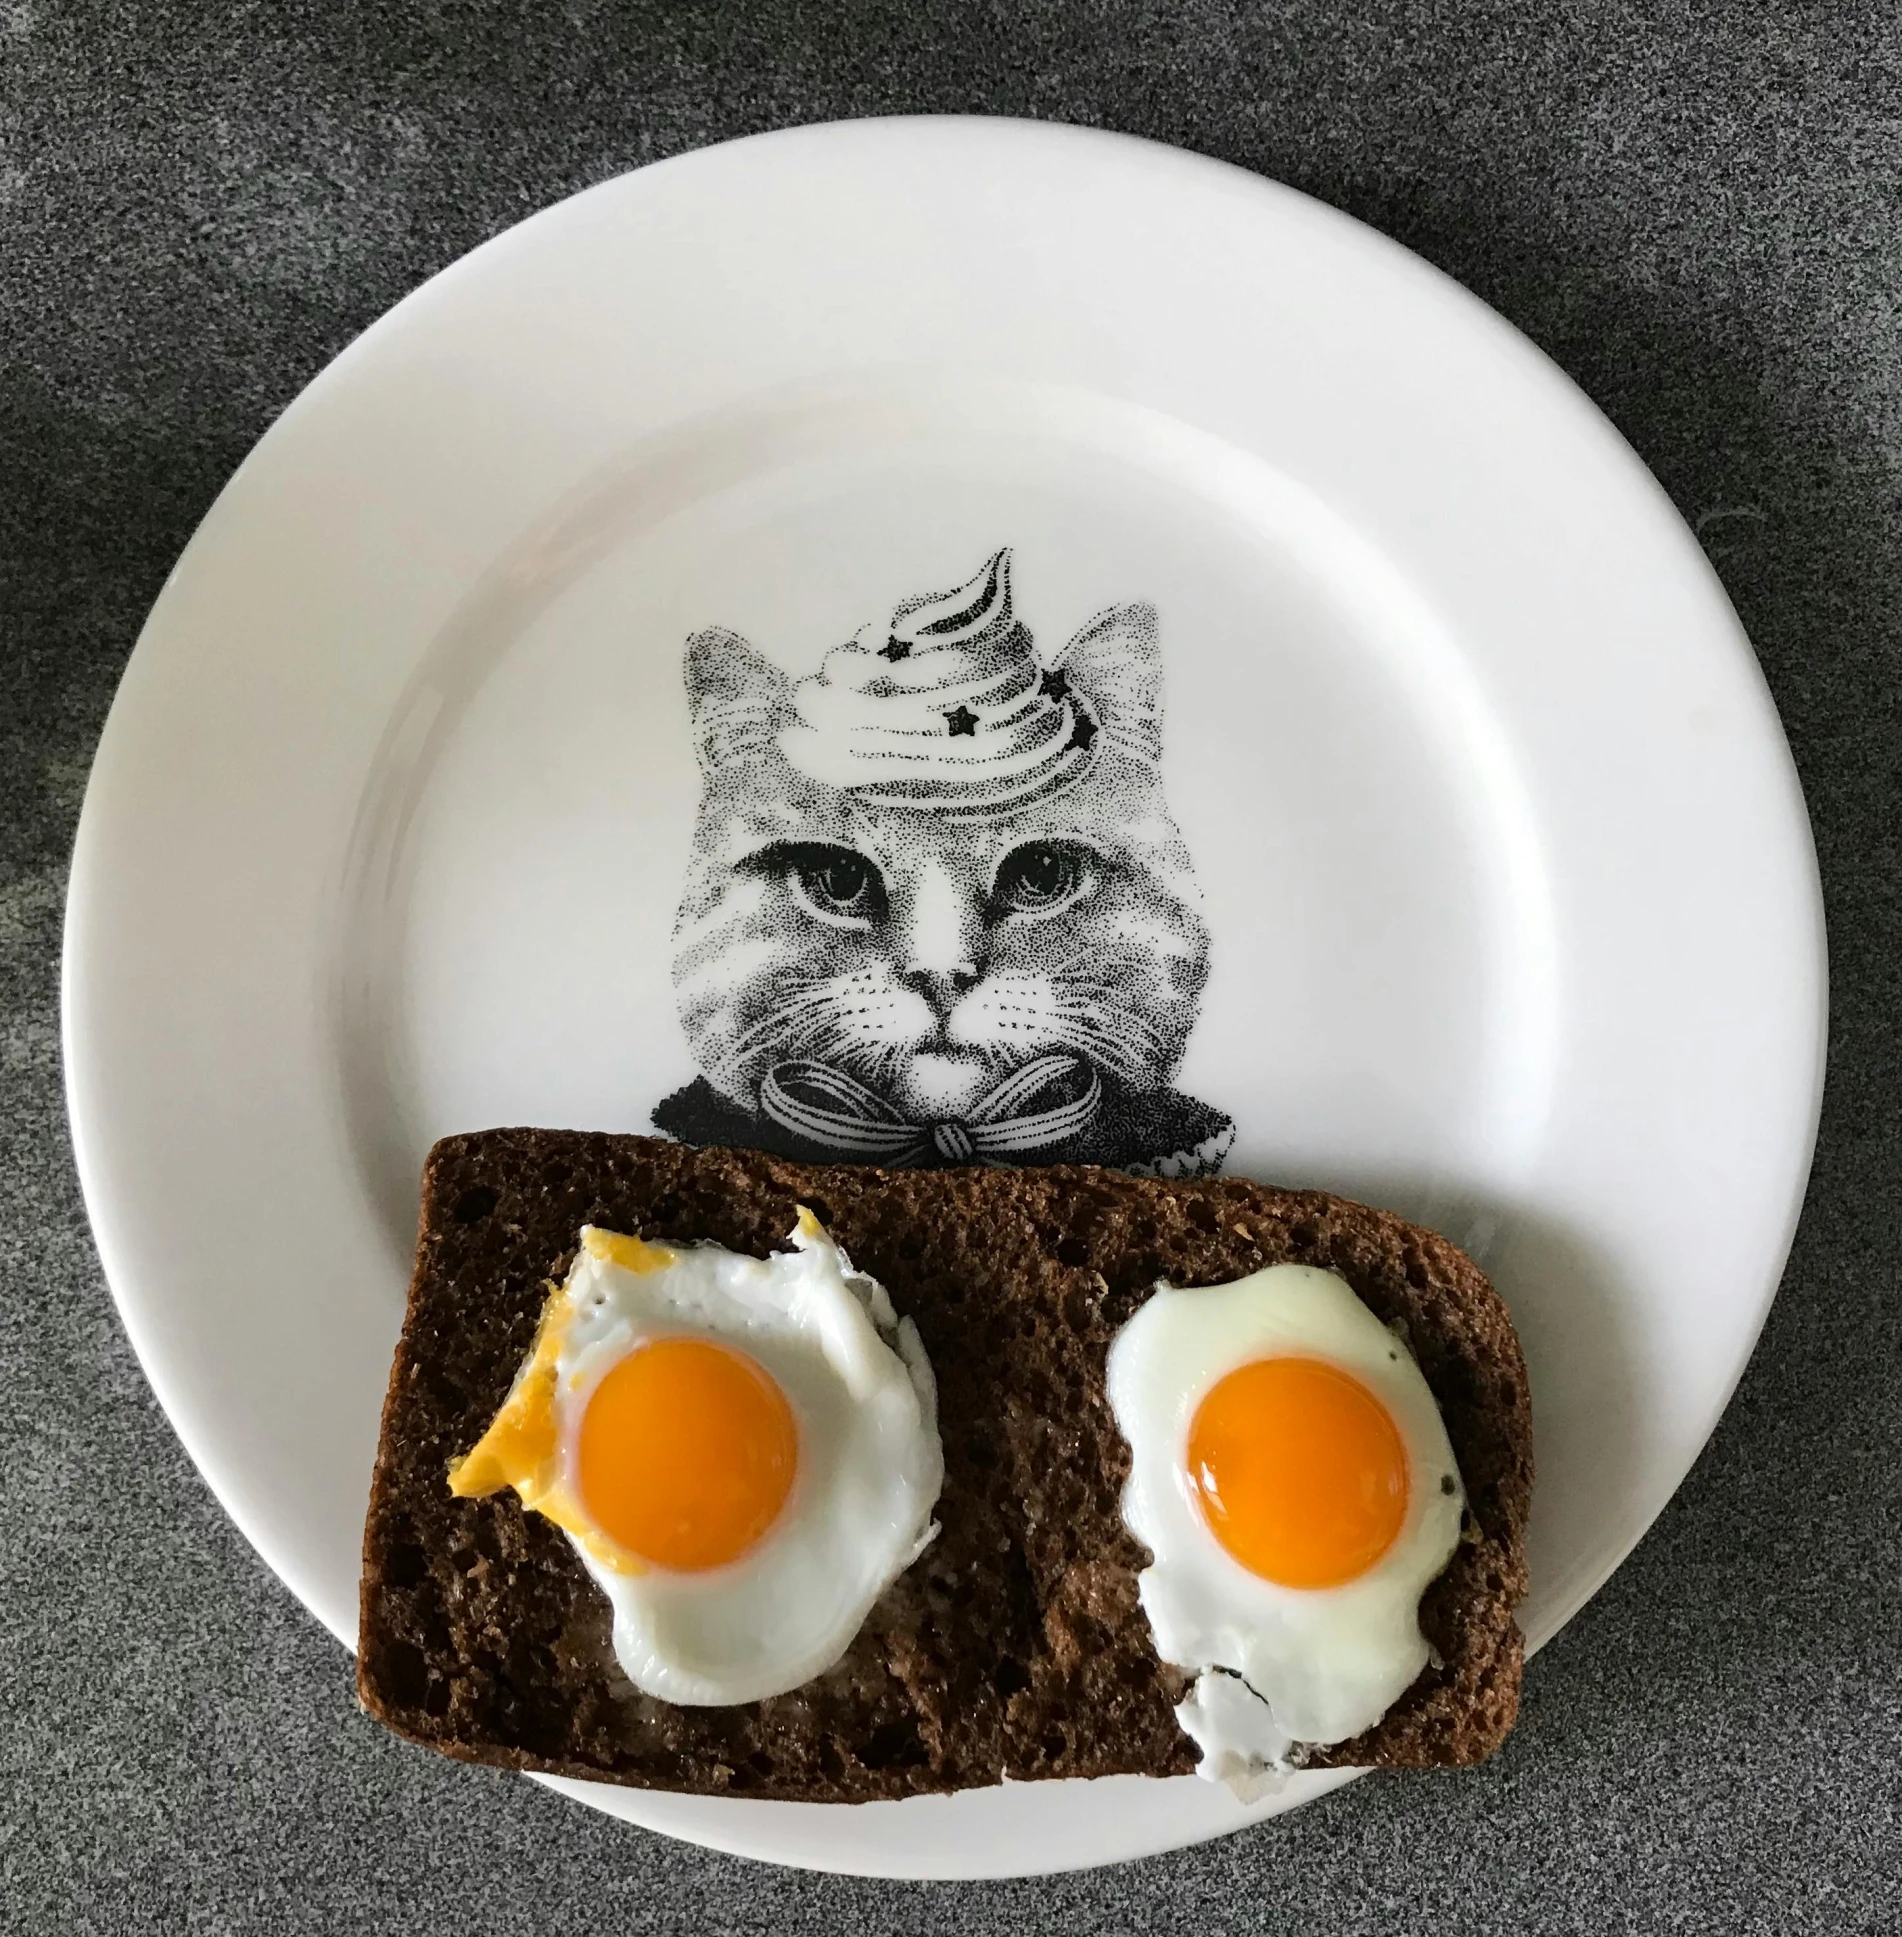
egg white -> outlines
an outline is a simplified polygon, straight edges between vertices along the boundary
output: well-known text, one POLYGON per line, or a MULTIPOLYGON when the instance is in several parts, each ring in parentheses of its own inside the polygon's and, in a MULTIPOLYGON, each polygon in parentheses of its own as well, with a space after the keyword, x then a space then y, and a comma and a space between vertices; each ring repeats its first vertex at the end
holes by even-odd
POLYGON ((1312 1267, 1279 1264, 1232 1284, 1187 1290, 1161 1285, 1112 1342, 1108 1365, 1108 1399, 1133 1458, 1123 1502, 1124 1521, 1154 1557, 1138 1585, 1161 1659, 1200 1678, 1176 1716, 1204 1752, 1199 1773, 1251 1794, 1266 1773, 1298 1764, 1303 1747, 1338 1743, 1373 1725, 1418 1676, 1431 1652, 1417 1621, 1420 1596, 1450 1558, 1459 1539, 1466 1496, 1438 1409, 1412 1354, 1336 1274, 1312 1267), (1373 1567, 1348 1583, 1324 1589, 1289 1588, 1257 1577, 1224 1549, 1201 1516, 1188 1474, 1187 1439, 1195 1411, 1213 1384, 1242 1365, 1276 1356, 1304 1356, 1328 1362, 1362 1382, 1384 1404, 1404 1442, 1409 1474, 1409 1504, 1397 1539, 1373 1567))
POLYGON ((541 1339, 553 1341, 553 1456, 523 1500, 558 1522, 613 1610, 612 1649, 631 1681, 648 1694, 682 1706, 738 1704, 796 1688, 843 1655, 878 1597, 936 1536, 932 1513, 944 1479, 934 1380, 914 1324, 896 1317, 884 1288, 858 1271, 810 1215, 802 1211, 788 1249, 760 1261, 710 1244, 651 1247, 590 1229, 543 1322, 541 1339), (798 1467, 786 1504, 760 1543, 732 1563, 697 1573, 660 1569, 620 1547, 587 1517, 575 1457, 581 1421, 598 1382, 633 1349, 658 1338, 683 1335, 717 1340, 749 1354, 778 1382, 798 1423, 798 1467))

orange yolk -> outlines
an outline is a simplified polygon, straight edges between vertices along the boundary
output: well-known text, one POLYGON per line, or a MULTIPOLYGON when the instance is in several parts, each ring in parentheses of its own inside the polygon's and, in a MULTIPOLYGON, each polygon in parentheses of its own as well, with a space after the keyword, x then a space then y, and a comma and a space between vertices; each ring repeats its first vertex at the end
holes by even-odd
POLYGON ((689 1573, 717 1567, 740 1558, 768 1532, 784 1506, 797 1469, 797 1423, 782 1389, 754 1359, 704 1338, 670 1337, 643 1344, 609 1370, 590 1397, 578 1436, 579 1487, 589 1516, 602 1533, 651 1565, 689 1573))
POLYGON ((1204 1395, 1191 1424, 1187 1448, 1187 1473, 1198 1508, 1217 1541, 1250 1573, 1291 1588, 1326 1588, 1350 1581, 1370 1568, 1394 1543, 1406 1517, 1410 1485, 1404 1443, 1389 1413, 1369 1389, 1345 1372, 1316 1360, 1285 1356, 1247 1364, 1224 1376, 1204 1395))

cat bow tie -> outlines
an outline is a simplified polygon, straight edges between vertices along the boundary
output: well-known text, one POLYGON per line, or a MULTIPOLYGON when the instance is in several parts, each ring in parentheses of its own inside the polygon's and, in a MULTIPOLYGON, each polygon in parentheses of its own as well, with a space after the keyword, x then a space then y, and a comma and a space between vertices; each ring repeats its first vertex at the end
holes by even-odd
POLYGON ((914 1164, 931 1152, 945 1161, 1008 1165, 1013 1159, 1060 1144, 1080 1133, 1096 1117, 1103 1095, 1095 1067, 1072 1055, 1048 1054, 1032 1060, 1001 1080, 959 1119, 916 1124, 864 1083, 820 1061, 797 1060, 780 1063, 766 1076, 760 1091, 761 1108, 779 1127, 843 1154, 896 1167, 914 1164))

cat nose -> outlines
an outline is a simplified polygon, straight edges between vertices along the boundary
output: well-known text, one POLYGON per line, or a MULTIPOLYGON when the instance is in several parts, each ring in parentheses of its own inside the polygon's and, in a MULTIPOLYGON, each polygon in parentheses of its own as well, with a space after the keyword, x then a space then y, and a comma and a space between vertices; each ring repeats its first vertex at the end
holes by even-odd
POLYGON ((967 961, 944 969, 914 966, 903 973, 902 980, 922 995, 941 1021, 947 1017, 959 998, 979 980, 979 974, 975 965, 967 961))
POLYGON ((961 996, 978 980, 982 945, 981 912, 971 884, 952 860, 929 852, 918 861, 895 909, 895 956, 902 980, 924 998, 942 1025, 961 996))

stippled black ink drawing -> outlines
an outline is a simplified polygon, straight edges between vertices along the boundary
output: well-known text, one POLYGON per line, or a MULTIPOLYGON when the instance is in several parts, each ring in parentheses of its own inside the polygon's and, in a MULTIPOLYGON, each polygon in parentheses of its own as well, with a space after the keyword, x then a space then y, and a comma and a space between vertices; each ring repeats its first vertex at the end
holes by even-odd
POLYGON ((1007 548, 956 591, 908 599, 796 682, 731 631, 705 630, 689 639, 684 670, 703 789, 674 940, 673 975, 681 1022, 701 1074, 654 1109, 655 1127, 684 1142, 761 1147, 808 1160, 907 1164, 1091 1162, 1177 1177, 1218 1170, 1234 1137, 1229 1117, 1173 1088, 1208 972, 1208 941, 1192 862, 1163 796, 1159 621, 1149 604, 1118 604, 1089 621, 1059 652, 1043 651, 1014 613, 1007 548))

